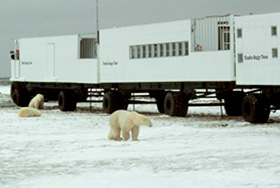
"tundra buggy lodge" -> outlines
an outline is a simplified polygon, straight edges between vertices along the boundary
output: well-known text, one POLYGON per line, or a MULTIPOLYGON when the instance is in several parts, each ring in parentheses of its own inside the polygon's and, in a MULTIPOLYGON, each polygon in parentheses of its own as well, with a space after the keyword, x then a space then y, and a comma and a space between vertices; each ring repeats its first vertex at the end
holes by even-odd
POLYGON ((85 102, 90 100, 94 97, 103 97, 103 111, 108 114, 120 109, 126 109, 129 103, 136 103, 132 96, 147 92, 157 105, 159 112, 174 116, 186 116, 190 100, 201 97, 214 96, 223 101, 227 115, 232 116, 238 116, 243 115, 246 121, 254 123, 267 121, 271 110, 280 109, 280 63, 279 59, 280 41, 280 13, 273 14, 240 16, 231 15, 215 16, 178 21, 99 30, 99 34, 80 34, 78 35, 15 39, 14 44, 15 48, 11 64, 12 77, 11 95, 14 102, 19 106, 26 106, 32 97, 39 93, 43 94, 47 100, 58 100, 59 108, 63 111, 72 111, 76 109, 77 102, 85 102))

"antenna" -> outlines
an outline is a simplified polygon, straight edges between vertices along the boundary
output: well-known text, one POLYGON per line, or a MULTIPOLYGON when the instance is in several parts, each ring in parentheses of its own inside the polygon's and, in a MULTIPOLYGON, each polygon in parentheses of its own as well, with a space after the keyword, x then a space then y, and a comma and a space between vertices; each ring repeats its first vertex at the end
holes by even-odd
POLYGON ((96 0, 96 24, 97 38, 97 42, 99 45, 99 19, 98 4, 98 0, 96 0))

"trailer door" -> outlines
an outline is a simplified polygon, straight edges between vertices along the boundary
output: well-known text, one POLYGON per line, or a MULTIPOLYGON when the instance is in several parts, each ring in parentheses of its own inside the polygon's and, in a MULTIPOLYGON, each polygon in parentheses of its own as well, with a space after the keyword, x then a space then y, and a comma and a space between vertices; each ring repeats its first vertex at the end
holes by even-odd
POLYGON ((219 27, 219 50, 230 50, 230 27, 219 27))
POLYGON ((54 78, 55 76, 55 44, 53 43, 48 43, 48 50, 47 54, 48 52, 47 61, 47 77, 50 78, 54 78))

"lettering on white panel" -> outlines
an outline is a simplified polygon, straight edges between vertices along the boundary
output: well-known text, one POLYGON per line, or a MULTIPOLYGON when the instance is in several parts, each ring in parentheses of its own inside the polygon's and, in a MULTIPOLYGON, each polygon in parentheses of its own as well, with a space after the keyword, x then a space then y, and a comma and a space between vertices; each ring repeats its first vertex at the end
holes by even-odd
POLYGON ((32 65, 33 63, 29 61, 21 61, 21 64, 24 65, 32 65))
POLYGON ((114 62, 116 61, 112 62, 103 62, 103 65, 106 66, 114 66, 118 65, 118 62, 114 62))
POLYGON ((262 55, 264 54, 260 55, 246 55, 244 56, 245 60, 259 60, 268 59, 268 55, 262 55))

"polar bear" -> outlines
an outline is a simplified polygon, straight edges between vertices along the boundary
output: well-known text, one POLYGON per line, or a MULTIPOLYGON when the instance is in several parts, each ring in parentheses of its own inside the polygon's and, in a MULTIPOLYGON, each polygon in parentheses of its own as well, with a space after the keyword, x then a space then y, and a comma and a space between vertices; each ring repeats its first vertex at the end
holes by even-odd
POLYGON ((130 137, 130 130, 132 133, 132 138, 133 142, 138 140, 139 130, 139 126, 141 125, 145 125, 151 127, 152 127, 152 124, 148 117, 147 117, 136 112, 129 112, 125 110, 117 110, 119 111, 115 111, 109 118, 110 128, 111 126, 110 131, 108 135, 108 139, 110 140, 114 140, 119 141, 123 139, 120 136, 120 132, 122 132, 122 136, 125 141, 129 139, 130 137))
POLYGON ((34 108, 30 107, 24 107, 20 109, 18 115, 18 117, 36 117, 41 116, 41 112, 38 110, 34 108))
POLYGON ((37 94, 30 102, 28 106, 34 108, 39 109, 43 109, 44 97, 42 94, 37 94))

